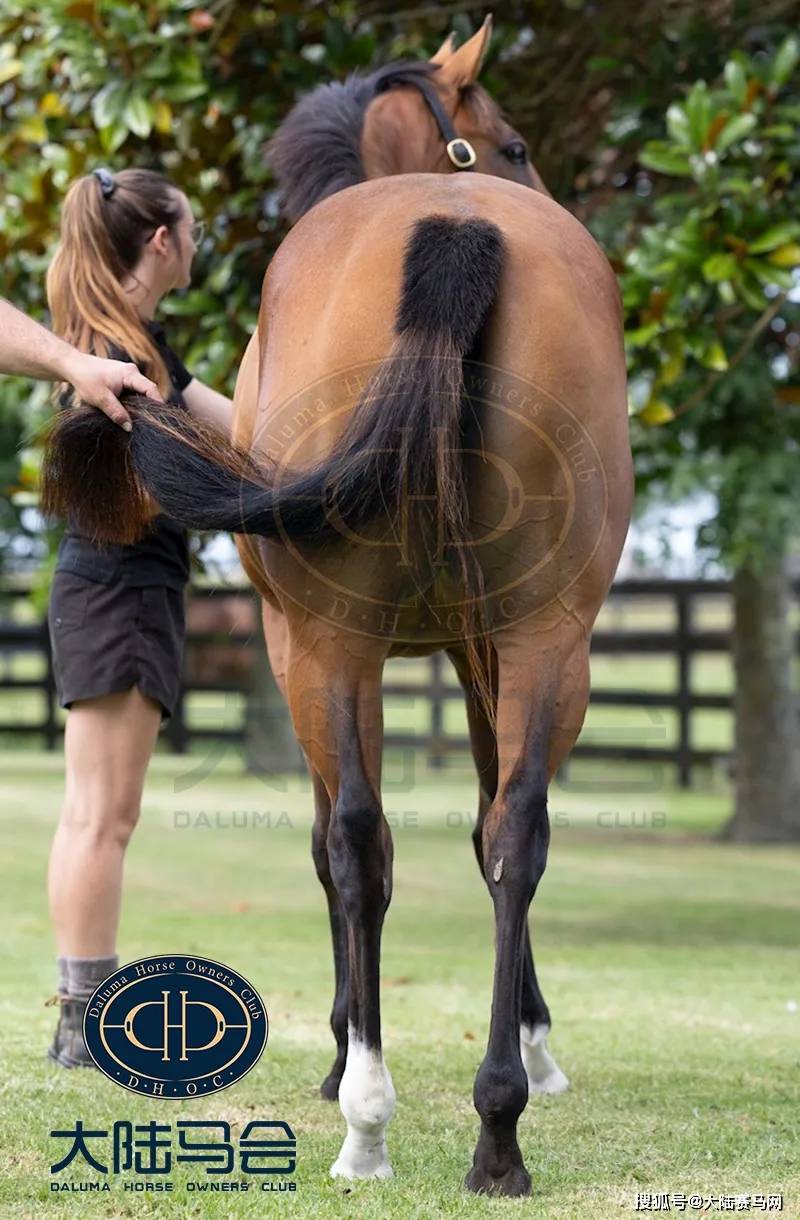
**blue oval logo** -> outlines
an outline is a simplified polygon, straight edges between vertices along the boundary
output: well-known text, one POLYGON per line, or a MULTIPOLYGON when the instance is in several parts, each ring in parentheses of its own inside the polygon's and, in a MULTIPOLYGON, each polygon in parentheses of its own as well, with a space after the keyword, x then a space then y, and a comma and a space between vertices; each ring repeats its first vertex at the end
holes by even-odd
POLYGON ((268 1016, 261 997, 249 981, 226 965, 201 957, 172 954, 144 958, 120 967, 97 987, 87 1003, 83 1025, 85 1044, 96 1066, 111 1080, 132 1092, 168 1099, 208 1096, 234 1084, 255 1065, 268 1042, 268 1016))

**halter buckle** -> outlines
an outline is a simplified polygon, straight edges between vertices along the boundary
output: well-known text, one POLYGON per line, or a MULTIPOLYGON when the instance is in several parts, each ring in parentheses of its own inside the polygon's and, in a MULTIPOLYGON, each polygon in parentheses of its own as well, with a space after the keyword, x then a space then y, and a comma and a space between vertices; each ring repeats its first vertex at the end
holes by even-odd
POLYGON ((456 137, 447 142, 446 149, 447 154, 450 160, 457 169, 467 169, 474 165, 477 159, 475 151, 471 144, 465 139, 460 137, 456 137), (457 155, 456 148, 459 147, 466 155, 466 159, 457 155))

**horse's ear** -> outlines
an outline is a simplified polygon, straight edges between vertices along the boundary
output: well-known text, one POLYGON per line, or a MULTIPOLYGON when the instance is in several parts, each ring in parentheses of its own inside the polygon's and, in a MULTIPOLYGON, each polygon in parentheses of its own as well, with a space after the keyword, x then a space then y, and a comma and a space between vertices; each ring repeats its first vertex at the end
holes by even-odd
MULTIPOLYGON (((478 77, 490 40, 492 28, 492 14, 487 14, 482 26, 470 39, 442 60, 436 60, 441 64, 436 79, 457 88, 472 84, 478 77)), ((436 55, 441 55, 444 46, 436 55)))
POLYGON ((434 55, 430 58, 430 62, 439 64, 443 64, 450 58, 453 53, 453 45, 455 37, 454 32, 451 32, 444 41, 434 55))

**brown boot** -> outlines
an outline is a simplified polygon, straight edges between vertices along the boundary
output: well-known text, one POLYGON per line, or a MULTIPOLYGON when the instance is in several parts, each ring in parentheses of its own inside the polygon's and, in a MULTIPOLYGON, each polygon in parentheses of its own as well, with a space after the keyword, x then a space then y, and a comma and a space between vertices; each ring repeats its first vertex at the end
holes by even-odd
POLYGON ((47 1052, 47 1058, 65 1068, 86 1067, 96 1067, 85 1045, 83 1034, 83 1018, 87 1001, 59 993, 46 1002, 46 1005, 60 1004, 59 1018, 52 1045, 47 1052))

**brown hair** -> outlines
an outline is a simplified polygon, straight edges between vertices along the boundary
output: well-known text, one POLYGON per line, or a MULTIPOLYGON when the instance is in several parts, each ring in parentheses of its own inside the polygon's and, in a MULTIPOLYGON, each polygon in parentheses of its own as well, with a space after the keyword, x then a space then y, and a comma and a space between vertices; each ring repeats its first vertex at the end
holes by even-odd
POLYGON ((69 188, 62 209, 60 242, 46 276, 46 289, 54 331, 80 350, 107 357, 112 342, 122 348, 158 386, 165 398, 172 391, 167 368, 122 283, 138 262, 147 239, 160 225, 166 225, 179 243, 177 224, 183 214, 178 189, 159 173, 144 169, 126 169, 112 176, 105 170, 79 178, 69 188))

